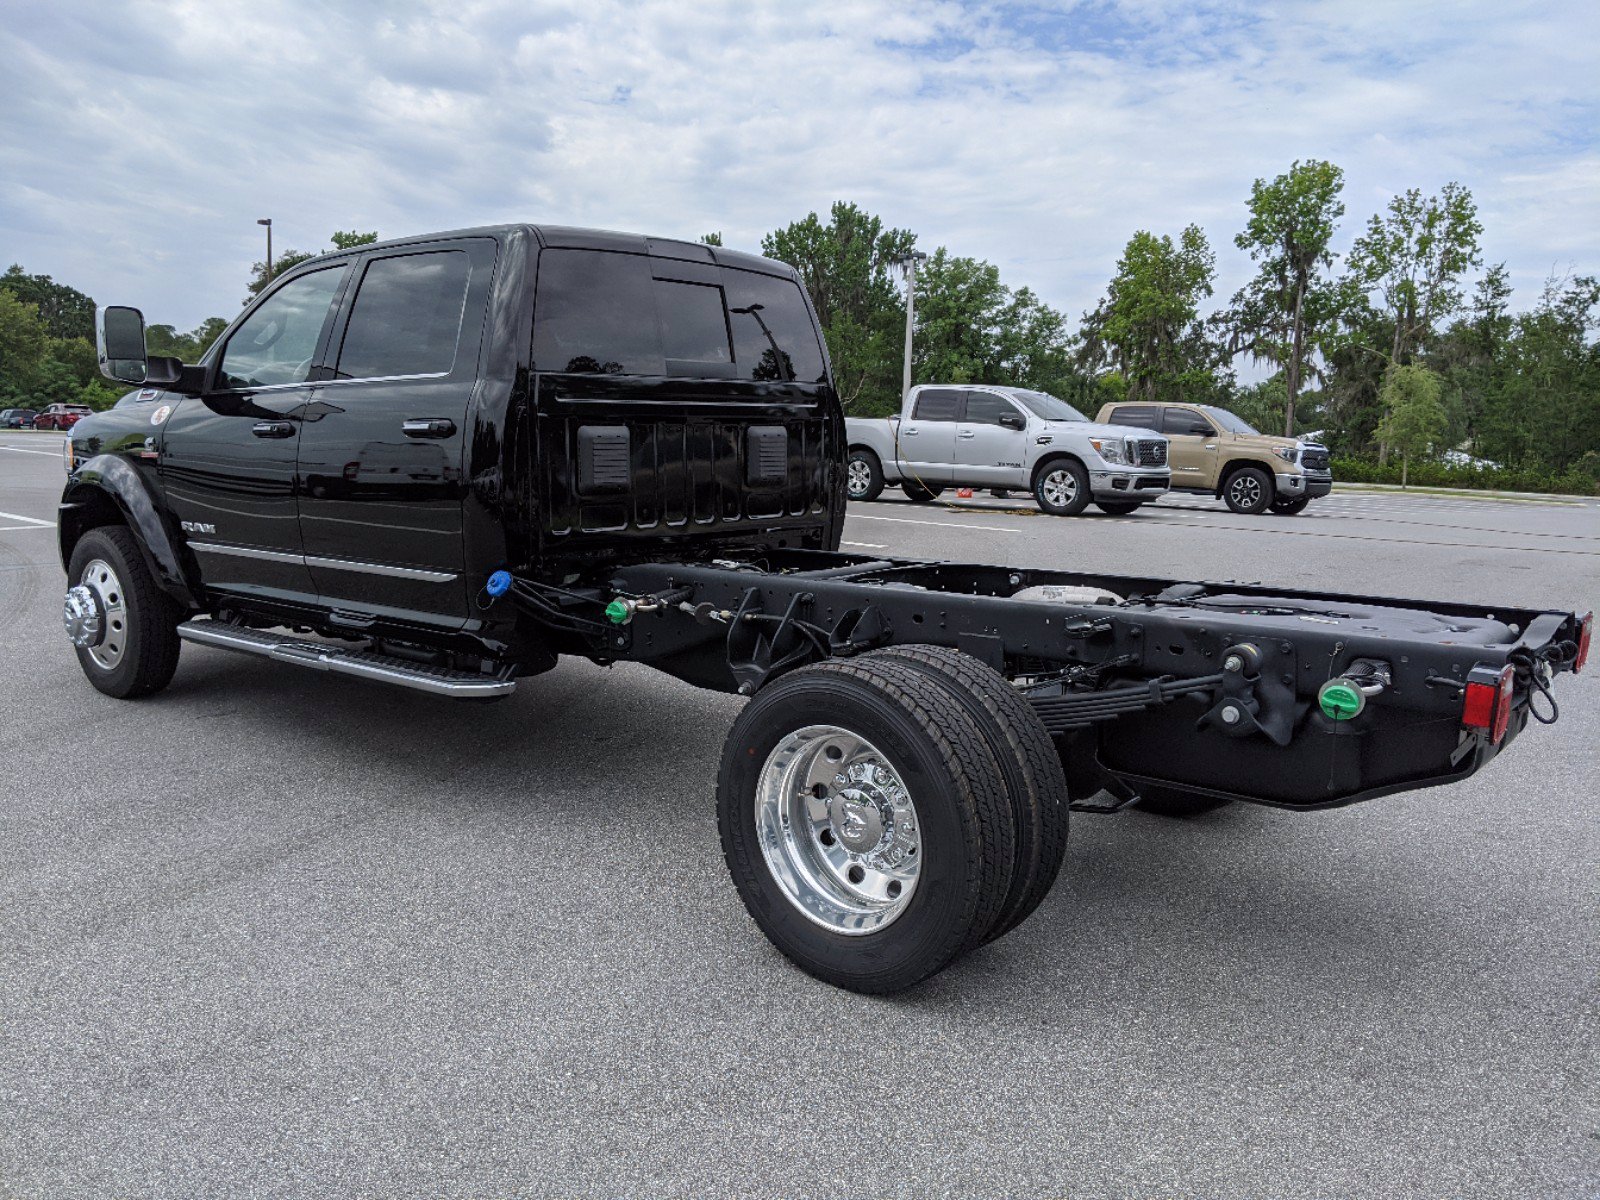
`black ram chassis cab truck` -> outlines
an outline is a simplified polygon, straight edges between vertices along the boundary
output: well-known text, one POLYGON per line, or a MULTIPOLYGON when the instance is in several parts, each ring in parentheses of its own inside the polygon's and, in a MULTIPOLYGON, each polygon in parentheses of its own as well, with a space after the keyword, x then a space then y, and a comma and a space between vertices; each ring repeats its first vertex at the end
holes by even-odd
POLYGON ((1135 803, 1179 814, 1237 801, 1313 810, 1463 779, 1488 763, 1534 719, 1553 720, 1552 677, 1584 666, 1593 617, 1483 604, 1417 602, 1275 588, 840 554, 848 443, 818 324, 792 267, 718 247, 596 231, 516 225, 409 238, 321 256, 275 278, 195 366, 147 355, 142 315, 118 306, 98 313, 101 370, 142 390, 72 428, 59 524, 67 630, 89 682, 111 697, 145 697, 167 686, 186 641, 458 698, 497 699, 566 656, 643 663, 697 685, 751 696, 727 737, 716 800, 727 865, 754 922, 799 967, 842 988, 885 993, 912 985, 1023 922, 1047 894, 1062 863, 1069 810, 1106 812, 1135 803))

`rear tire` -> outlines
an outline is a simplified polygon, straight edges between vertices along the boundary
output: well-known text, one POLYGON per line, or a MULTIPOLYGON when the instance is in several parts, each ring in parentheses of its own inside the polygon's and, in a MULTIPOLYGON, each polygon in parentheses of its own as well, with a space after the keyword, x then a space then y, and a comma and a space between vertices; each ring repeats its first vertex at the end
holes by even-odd
POLYGON ((1118 502, 1095 500, 1095 504, 1102 512, 1112 516, 1123 516, 1131 514, 1141 507, 1143 502, 1118 502))
POLYGON ((995 924, 1013 881, 1016 834, 1004 781, 982 734, 947 686, 905 663, 865 658, 828 662, 794 671, 763 688, 735 721, 724 748, 718 791, 719 828, 727 866, 750 915, 778 949, 801 969, 833 985, 863 993, 897 992, 928 978, 984 939, 995 924))
POLYGON ((1242 467, 1233 472, 1226 481, 1223 488, 1223 498, 1231 511, 1244 515, 1256 515, 1265 511, 1274 500, 1274 486, 1272 478, 1264 470, 1254 467, 1242 467))
POLYGON ((1290 516, 1297 515, 1305 509, 1310 503, 1310 497, 1301 497, 1296 499, 1286 500, 1275 500, 1271 505, 1271 511, 1277 514, 1290 516))
POLYGON ((972 656, 947 647, 911 643, 874 652, 867 658, 904 661, 935 678, 958 698, 983 733, 1000 768, 1012 805, 1017 837, 1016 867, 1011 887, 986 941, 998 939, 1025 921, 1049 893, 1060 871, 1067 843, 1070 797, 1054 742, 1033 708, 1003 676, 972 656))
POLYGON ((852 449, 847 465, 847 493, 850 501, 874 501, 884 490, 884 481, 881 464, 876 454, 864 448, 852 449))
POLYGON ((88 587, 97 594, 105 629, 98 646, 75 648, 82 670, 93 686, 109 696, 128 700, 163 690, 175 674, 181 646, 176 630, 184 615, 180 605, 159 588, 132 532, 123 526, 101 526, 83 535, 73 549, 68 572, 71 585, 88 587))
POLYGON ((906 480, 901 485, 902 489, 907 498, 916 503, 928 503, 938 498, 944 489, 940 487, 931 487, 912 480, 906 480))
POLYGON ((1036 474, 1033 486, 1034 497, 1042 510, 1052 515, 1061 516, 1076 515, 1086 507, 1091 499, 1088 474, 1084 467, 1074 459, 1058 458, 1043 465, 1036 474))

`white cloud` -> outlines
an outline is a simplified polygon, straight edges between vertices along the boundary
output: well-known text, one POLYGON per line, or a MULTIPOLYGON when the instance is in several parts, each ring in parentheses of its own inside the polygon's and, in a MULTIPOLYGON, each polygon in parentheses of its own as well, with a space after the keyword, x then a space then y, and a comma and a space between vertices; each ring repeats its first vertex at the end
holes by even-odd
POLYGON ((274 217, 277 248, 317 249, 334 229, 378 229, 386 236, 509 219, 590 224, 686 237, 720 228, 731 245, 753 248, 763 232, 840 198, 855 200, 934 245, 996 261, 1006 278, 1075 315, 1093 304, 1131 232, 1202 223, 1219 253, 1219 299, 1231 294, 1251 268, 1231 245, 1253 177, 1281 172, 1296 158, 1327 157, 1347 170, 1345 243, 1393 191, 1459 180, 1476 194, 1485 220, 1485 258, 1509 261, 1524 304, 1551 266, 1600 272, 1599 9, 1574 3, 1542 6, 1535 16, 1493 4, 1181 4, 1158 1, 1009 5, 814 3, 425 3, 343 6, 228 2, 134 3, 83 17, 56 3, 22 4, 0 32, 0 59, 11 66, 0 99, 0 256, 184 327, 237 309, 250 261, 262 255, 257 217, 274 217))

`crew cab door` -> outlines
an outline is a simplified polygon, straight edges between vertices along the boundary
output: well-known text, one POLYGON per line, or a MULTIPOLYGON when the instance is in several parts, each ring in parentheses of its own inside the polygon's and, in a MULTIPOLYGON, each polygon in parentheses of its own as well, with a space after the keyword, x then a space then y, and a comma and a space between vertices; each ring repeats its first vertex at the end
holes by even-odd
POLYGON ((963 411, 964 390, 953 388, 924 387, 916 393, 912 412, 899 423, 897 455, 903 472, 911 478, 932 485, 947 485, 955 480, 956 439, 957 427, 963 411))
POLYGON ((1169 465, 1171 469, 1173 486, 1211 489, 1217 485, 1219 450, 1218 435, 1210 420, 1197 410, 1179 407, 1161 409, 1162 423, 1161 430, 1169 440, 1169 465))
POLYGON ((301 491, 299 516, 308 567, 323 605, 358 615, 376 615, 458 626, 467 613, 463 536, 463 448, 478 371, 485 307, 497 249, 493 239, 473 238, 406 246, 361 257, 357 264, 301 425, 298 466, 301 491))
POLYGON ((219 353, 207 394, 182 400, 167 416, 160 407, 152 415, 152 425, 159 426, 159 473, 169 505, 201 567, 206 588, 309 606, 315 601, 316 588, 305 565, 296 498, 296 465, 303 411, 311 397, 310 374, 327 341, 350 262, 344 261, 287 279, 267 293, 228 336, 219 353))
POLYGON ((1024 415, 1010 400, 1000 394, 970 389, 966 394, 965 413, 956 430, 954 475, 958 481, 1000 486, 1027 487, 1027 474, 1024 466, 1027 442, 1027 421, 1024 415))

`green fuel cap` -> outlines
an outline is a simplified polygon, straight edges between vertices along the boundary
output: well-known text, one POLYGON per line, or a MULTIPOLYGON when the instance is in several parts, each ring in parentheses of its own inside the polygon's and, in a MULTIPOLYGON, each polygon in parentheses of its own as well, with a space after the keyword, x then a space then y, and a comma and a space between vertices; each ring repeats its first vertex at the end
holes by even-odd
POLYGON ((614 624, 621 625, 628 623, 632 616, 632 610, 627 601, 621 598, 617 598, 608 603, 604 611, 607 618, 614 624))
POLYGON ((1322 712, 1330 719, 1336 721, 1348 720, 1358 715, 1364 707, 1365 697, 1358 689, 1341 679, 1336 679, 1324 684, 1319 693, 1319 704, 1322 712))

